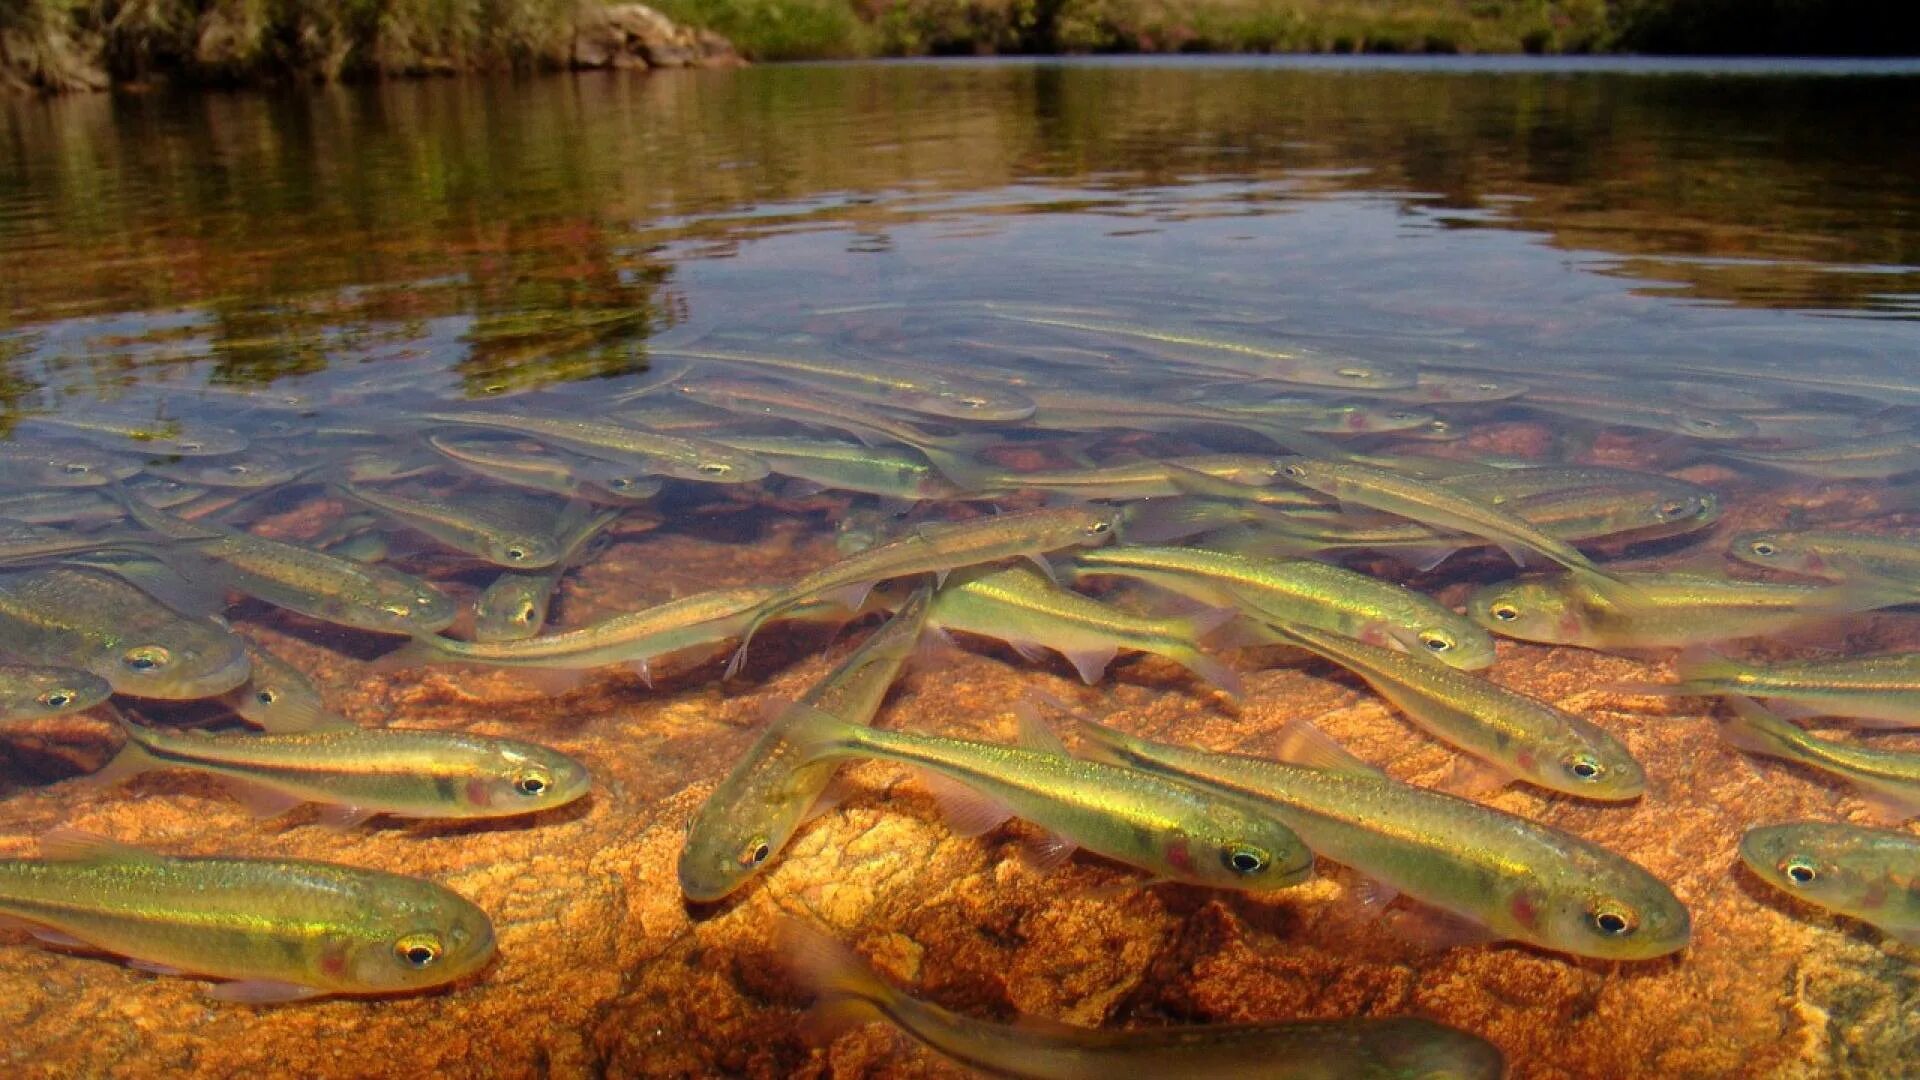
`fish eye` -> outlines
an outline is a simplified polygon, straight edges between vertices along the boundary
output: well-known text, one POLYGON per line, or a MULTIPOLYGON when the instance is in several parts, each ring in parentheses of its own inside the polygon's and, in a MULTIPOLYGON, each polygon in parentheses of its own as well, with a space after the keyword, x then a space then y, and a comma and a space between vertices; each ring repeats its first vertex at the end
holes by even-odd
POLYGON ((1749 545, 1749 551, 1756 556, 1770 557, 1777 553, 1776 545, 1766 541, 1755 541, 1749 545))
POLYGON ((550 779, 543 772, 528 772, 518 777, 514 782, 514 788, 522 794, 531 797, 537 797, 547 792, 551 785, 550 779))
POLYGON ((1429 631, 1419 635, 1419 640, 1429 651, 1437 653, 1446 652, 1454 647, 1454 643, 1447 637, 1437 632, 1429 631))
POLYGON ((1579 753, 1564 760, 1563 764, 1569 773, 1582 780, 1595 780, 1604 776, 1606 769, 1596 758, 1589 754, 1579 753))
POLYGON ((711 475, 724 475, 732 472, 732 467, 726 464, 718 462, 710 462, 699 465, 699 471, 711 475))
POLYGON ((420 933, 406 936, 396 941, 394 947, 395 955, 410 968, 421 970, 431 967, 441 958, 444 948, 438 936, 430 933, 420 933))
POLYGON ((231 464, 226 467, 226 471, 230 474, 235 475, 246 475, 251 472, 250 468, 243 464, 231 464))
POLYGON ((1337 370, 1336 374, 1343 378, 1366 381, 1374 376, 1369 369, 1354 367, 1345 367, 1337 370))
POLYGON ((1291 464, 1284 467, 1282 471, 1288 476, 1298 479, 1303 478, 1307 475, 1307 470, 1302 466, 1295 464, 1291 464))
POLYGON ((1637 929, 1638 922, 1635 912, 1630 908, 1613 900, 1602 900, 1588 910, 1588 918, 1592 926, 1603 935, 1610 937, 1624 937, 1637 929))
POLYGON ((181 442, 177 444, 180 449, 191 451, 198 451, 203 449, 203 444, 196 442, 181 442))
POLYGON ((1262 872, 1270 863, 1270 855, 1262 849, 1244 844, 1233 844, 1222 850, 1222 862, 1230 871, 1244 876, 1262 872))
POLYGON ((260 689, 255 696, 257 701, 263 705, 273 705, 279 700, 280 696, 277 691, 270 689, 260 689))
POLYGON ((122 656, 125 666, 137 672, 149 672, 166 666, 171 660, 171 655, 165 648, 157 646, 141 646, 130 650, 122 656))
POLYGON ((1520 616, 1519 610, 1511 604, 1501 603, 1493 606, 1489 609, 1492 616, 1497 620, 1504 622, 1516 621, 1520 616))
POLYGON ((522 561, 528 558, 528 553, 523 547, 513 547, 507 549, 504 553, 509 560, 516 561, 522 561))
POLYGON ((1792 857, 1781 863, 1781 870, 1790 881, 1797 885, 1809 885, 1818 878, 1818 870, 1814 865, 1801 857, 1792 857))
POLYGON ((1717 421, 1710 418, 1702 417, 1694 417, 1690 422, 1692 426, 1704 430, 1717 430, 1720 426, 1717 421))
POLYGON ((1092 534, 1097 535, 1102 535, 1110 531, 1112 527, 1111 522, 1104 520, 1098 520, 1089 525, 1087 531, 1092 534))
POLYGON ((616 490, 625 490, 632 486, 632 482, 628 479, 624 477, 614 477, 607 483, 610 487, 616 490))
POLYGON ((1664 504, 1659 508, 1661 516, 1667 518, 1676 518, 1686 515, 1692 507, 1691 502, 1684 500, 1674 500, 1664 504))
POLYGON ((1396 421, 1405 421, 1415 419, 1415 414, 1402 411, 1397 411, 1388 414, 1388 419, 1396 421))
POLYGON ((404 617, 408 616, 412 613, 410 608, 402 604, 389 604, 383 606, 381 610, 388 614, 398 617, 404 617))
POLYGON ((496 383, 483 387, 483 392, 489 394, 497 394, 505 392, 508 388, 505 384, 496 383))
POLYGON ((969 408, 983 408, 988 404, 986 400, 978 397, 958 398, 959 404, 969 408))
POLYGON ((1482 382, 1476 384, 1476 388, 1483 391, 1497 391, 1502 389, 1500 384, 1492 382, 1482 382))
POLYGON ((525 602, 517 613, 512 616, 512 621, 523 624, 532 623, 535 613, 534 605, 530 602, 525 602))
POLYGON ((422 595, 414 597, 414 603, 418 606, 425 607, 429 607, 433 605, 433 597, 422 595))
POLYGON ((1427 425, 1429 430, 1437 434, 1446 434, 1452 432, 1452 427, 1451 423, 1445 420, 1436 419, 1427 425))
POLYGON ((755 867, 765 862, 772 855, 769 841, 763 837, 755 837, 743 848, 739 858, 740 865, 744 867, 755 867))
POLYGON ((78 475, 84 475, 92 472, 91 467, 83 463, 70 463, 64 466, 64 471, 69 474, 78 475))
POLYGON ((72 703, 78 697, 74 691, 62 689, 55 689, 42 694, 37 699, 41 705, 55 709, 63 708, 72 703))

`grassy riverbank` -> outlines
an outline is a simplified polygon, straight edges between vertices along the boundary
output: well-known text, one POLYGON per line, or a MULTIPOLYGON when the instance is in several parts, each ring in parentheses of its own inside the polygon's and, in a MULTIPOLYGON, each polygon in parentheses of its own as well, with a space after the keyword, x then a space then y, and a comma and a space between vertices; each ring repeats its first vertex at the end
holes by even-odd
POLYGON ((751 59, 793 59, 849 56, 996 53, 1187 52, 1310 52, 1563 53, 1625 51, 1718 54, 1888 54, 1920 50, 1920 23, 1911 12, 1911 0, 659 0, 658 7, 674 18, 723 32, 751 59))
MULTIPOLYGON (((752 60, 959 54, 1149 52, 1297 52, 1556 53, 1629 51, 1677 53, 1885 54, 1920 51, 1920 29, 1909 0, 659 0, 654 6, 677 22, 726 35, 752 60)), ((466 70, 563 68, 582 65, 577 41, 600 0, 0 0, 0 87, 67 89, 168 78, 235 83, 466 70)))

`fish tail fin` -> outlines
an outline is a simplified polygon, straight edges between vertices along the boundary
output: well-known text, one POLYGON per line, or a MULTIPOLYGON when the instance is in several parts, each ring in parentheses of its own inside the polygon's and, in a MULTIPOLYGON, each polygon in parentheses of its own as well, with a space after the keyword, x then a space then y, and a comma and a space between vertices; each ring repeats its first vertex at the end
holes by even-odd
POLYGON ((1720 721, 1720 734, 1730 745, 1747 752, 1776 757, 1792 757, 1805 736, 1799 728, 1752 699, 1732 694, 1727 699, 1734 713, 1734 717, 1720 721))
POLYGON ((857 953, 814 926, 796 917, 783 917, 776 928, 776 937, 792 971, 800 982, 816 991, 816 1002, 804 1020, 804 1027, 816 1038, 825 1040, 852 1026, 884 1019, 888 1005, 897 999, 900 993, 887 985, 857 953))
POLYGON ((1121 530, 1128 543, 1162 543, 1240 524, 1245 516, 1239 508, 1229 503, 1208 499, 1165 498, 1139 501, 1128 505, 1122 515, 1121 530))
POLYGON ((982 492, 1004 487, 1009 478, 1005 470, 995 468, 969 455, 955 450, 932 445, 920 445, 915 448, 944 476, 963 491, 982 492))
MULTIPOLYGON (((1239 675, 1220 660, 1202 651, 1197 647, 1183 645, 1167 652, 1167 657, 1180 664, 1194 674, 1232 697, 1244 697, 1244 685, 1239 675)), ((1196 632, 1195 637, 1201 636, 1201 632, 1196 632)))
POLYGON ((434 645, 431 639, 426 637, 414 637, 398 648, 375 659, 369 664, 369 670, 376 675, 427 666, 451 661, 449 657, 434 645))
POLYGON ((160 762, 148 750, 146 730, 117 709, 109 706, 109 710, 127 738, 120 749, 102 768, 91 774, 75 779, 84 787, 103 788, 114 786, 160 766, 160 762))
POLYGON ((1692 646, 1682 651, 1674 660, 1674 668, 1683 685, 1733 677, 1746 670, 1745 665, 1706 646, 1692 646))
POLYGON ((763 709, 770 718, 779 716, 788 726, 784 737, 794 747, 796 768, 858 755, 861 751, 864 725, 855 725, 806 703, 774 698, 765 703, 763 709))

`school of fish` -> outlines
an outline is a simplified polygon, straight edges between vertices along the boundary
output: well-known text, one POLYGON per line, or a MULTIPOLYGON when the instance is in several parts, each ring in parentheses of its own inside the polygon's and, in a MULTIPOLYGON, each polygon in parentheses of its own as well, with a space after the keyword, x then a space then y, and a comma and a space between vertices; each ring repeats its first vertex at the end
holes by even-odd
MULTIPOLYGON (((767 875, 813 816, 834 811, 839 766, 860 759, 908 771, 961 837, 1024 821, 1030 873, 1085 851, 1142 876, 1279 904, 1322 863, 1360 903, 1424 909, 1541 953, 1633 963, 1683 955, 1693 929, 1687 905, 1647 869, 1595 842, 1476 799, 1508 782, 1605 807, 1651 798, 1658 772, 1597 720, 1490 679, 1508 640, 1669 660, 1673 676, 1601 688, 1616 702, 1685 695, 1718 709, 1711 734, 1742 753, 1857 790, 1893 829, 1823 821, 1758 822, 1725 845, 1759 882, 1907 943, 1920 943, 1920 837, 1897 827, 1920 812, 1920 753, 1878 743, 1884 730, 1920 727, 1920 654, 1781 654, 1799 635, 1920 601, 1920 544, 1842 518, 1700 544, 1725 509, 1714 475, 1872 481, 1920 469, 1920 434, 1874 418, 1832 436, 1872 395, 1809 388, 1751 371, 1676 370, 1631 380, 1565 372, 1531 380, 1526 363, 1453 352, 1382 358, 1233 325, 1002 301, 920 314, 864 308, 814 313, 808 334, 769 340, 714 330, 661 341, 633 380, 466 396, 405 371, 274 397, 157 390, 18 416, 0 445, 0 725, 86 712, 123 745, 100 771, 68 782, 131 799, 123 780, 179 771, 218 781, 256 814, 354 828, 375 816, 451 821, 545 814, 590 795, 587 765, 539 742, 338 715, 309 676, 249 631, 271 621, 400 676, 426 666, 512 671, 558 693, 599 672, 663 694, 709 680, 750 695, 783 625, 853 626, 859 644, 797 701, 766 701, 757 738, 690 818, 672 889, 701 910, 767 875), (1259 754, 1146 737, 1038 694, 1004 703, 1005 742, 885 726, 889 690, 956 643, 1011 663, 1065 669, 1091 687, 1141 656, 1168 661, 1169 688, 1229 712, 1248 699, 1245 674, 1266 663, 1341 668, 1460 763, 1449 791, 1406 783, 1339 746, 1303 714, 1259 754), (569 583, 612 545, 741 508, 817 527, 792 576, 741 574, 584 620, 568 617, 569 583), (905 318, 915 336, 951 342, 952 363, 888 353, 873 344, 905 318), (1531 419, 1555 434, 1526 457, 1492 451, 1479 434, 1531 419), (1621 429, 1643 437, 1631 467, 1595 450, 1621 429)), ((250 852, 178 856, 60 829, 34 855, 0 860, 0 916, 46 941, 113 954, 148 970, 212 981, 213 998, 252 1004, 416 992, 482 978, 498 946, 486 912, 429 879, 250 852)), ((1099 1029, 965 1017, 891 986, 845 946, 798 922, 781 930, 792 975, 818 993, 820 1019, 889 1022, 914 1041, 978 1070, 1016 1076, 1502 1077, 1505 1056, 1483 1038, 1415 1016, 1099 1029)))

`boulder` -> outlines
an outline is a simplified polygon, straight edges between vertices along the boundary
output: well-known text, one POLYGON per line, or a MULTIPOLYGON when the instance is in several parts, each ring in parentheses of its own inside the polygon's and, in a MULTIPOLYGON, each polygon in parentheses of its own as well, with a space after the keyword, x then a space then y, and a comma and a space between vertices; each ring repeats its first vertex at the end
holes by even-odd
POLYGON ((582 5, 576 18, 571 64, 578 69, 732 66, 741 62, 731 43, 717 33, 680 26, 653 8, 640 4, 599 4, 590 1, 582 5))

